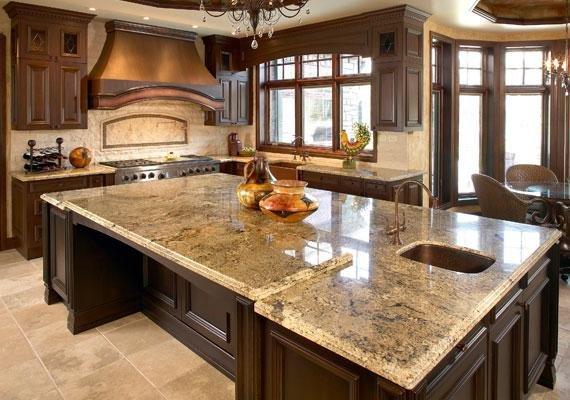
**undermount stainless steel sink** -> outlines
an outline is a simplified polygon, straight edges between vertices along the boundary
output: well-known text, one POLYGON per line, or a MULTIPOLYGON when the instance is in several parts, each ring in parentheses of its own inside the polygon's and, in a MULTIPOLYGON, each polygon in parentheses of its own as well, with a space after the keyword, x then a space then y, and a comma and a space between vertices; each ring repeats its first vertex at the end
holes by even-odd
POLYGON ((483 272, 495 263, 495 259, 471 251, 455 248, 444 244, 422 243, 417 243, 398 254, 405 258, 425 264, 457 272, 467 273, 471 274, 483 272))

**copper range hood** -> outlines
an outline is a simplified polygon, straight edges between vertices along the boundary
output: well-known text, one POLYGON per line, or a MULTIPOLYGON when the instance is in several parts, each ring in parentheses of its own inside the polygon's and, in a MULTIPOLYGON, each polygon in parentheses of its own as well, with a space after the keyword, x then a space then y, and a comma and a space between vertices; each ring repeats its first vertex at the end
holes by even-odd
POLYGON ((169 99, 182 100, 196 103, 208 110, 222 110, 224 105, 221 86, 206 68, 198 54, 195 45, 196 33, 121 21, 111 21, 106 24, 107 38, 101 55, 89 76, 89 100, 91 109, 115 109, 136 102, 153 99, 169 99))

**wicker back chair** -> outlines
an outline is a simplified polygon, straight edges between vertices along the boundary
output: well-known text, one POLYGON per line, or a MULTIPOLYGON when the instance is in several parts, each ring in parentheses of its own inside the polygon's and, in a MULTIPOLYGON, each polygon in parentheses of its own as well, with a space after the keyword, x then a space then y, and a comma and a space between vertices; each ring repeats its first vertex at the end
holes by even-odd
POLYGON ((506 173, 506 179, 507 183, 525 182, 548 183, 557 183, 558 179, 552 170, 539 165, 521 164, 517 165, 514 165, 509 168, 506 173))
POLYGON ((518 197, 498 181, 488 176, 479 174, 473 174, 472 179, 481 209, 482 215, 485 217, 522 223, 526 222, 528 208, 530 203, 523 200, 518 197))

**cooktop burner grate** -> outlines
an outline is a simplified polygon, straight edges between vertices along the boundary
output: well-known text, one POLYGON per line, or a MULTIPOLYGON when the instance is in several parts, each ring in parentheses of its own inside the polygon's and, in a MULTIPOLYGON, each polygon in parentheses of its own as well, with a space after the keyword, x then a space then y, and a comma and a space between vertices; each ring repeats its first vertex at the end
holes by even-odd
POLYGON ((143 159, 135 159, 133 160, 125 160, 115 161, 101 162, 100 164, 116 168, 127 168, 144 166, 148 166, 161 165, 154 161, 147 160, 143 159))

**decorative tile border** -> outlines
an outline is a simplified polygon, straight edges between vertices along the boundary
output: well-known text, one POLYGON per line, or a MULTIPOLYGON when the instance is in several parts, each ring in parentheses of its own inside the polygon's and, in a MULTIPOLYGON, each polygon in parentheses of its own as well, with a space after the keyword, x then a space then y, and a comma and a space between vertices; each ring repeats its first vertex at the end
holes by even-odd
POLYGON ((102 123, 102 150, 110 149, 131 148, 153 146, 176 145, 183 145, 188 143, 188 123, 186 120, 173 116, 161 114, 134 114, 111 119, 102 123))

